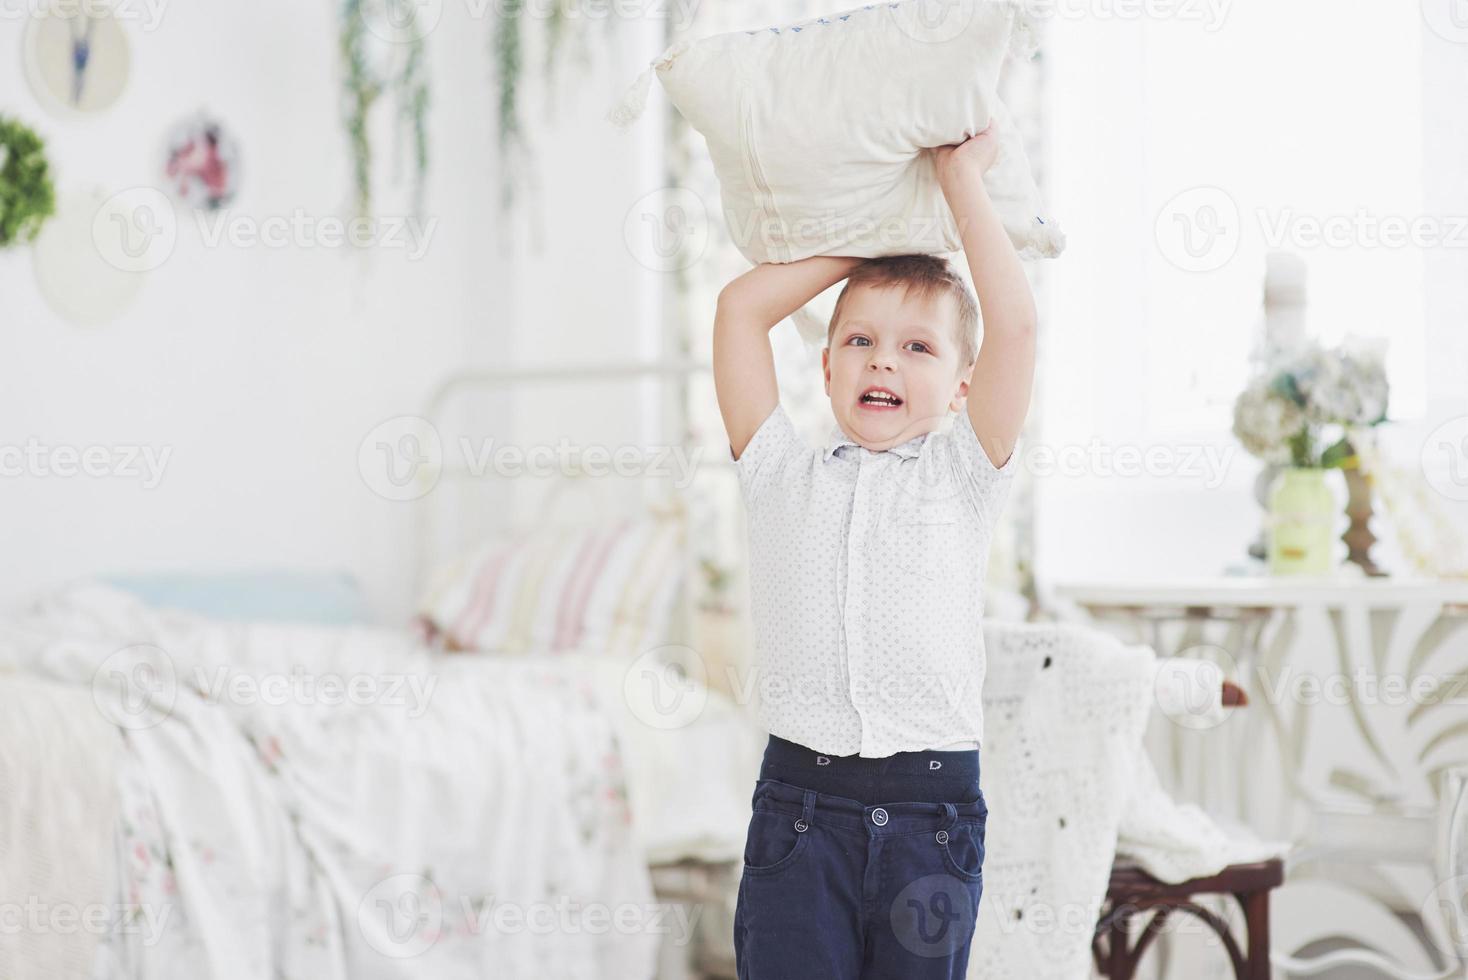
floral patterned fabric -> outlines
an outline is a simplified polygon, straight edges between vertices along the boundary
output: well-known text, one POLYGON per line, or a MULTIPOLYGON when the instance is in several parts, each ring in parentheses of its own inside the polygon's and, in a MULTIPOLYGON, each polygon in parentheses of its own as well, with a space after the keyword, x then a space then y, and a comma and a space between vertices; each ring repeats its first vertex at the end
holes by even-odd
POLYGON ((399 631, 223 623, 154 611, 111 589, 71 590, 0 626, 0 666, 91 687, 95 703, 123 732, 124 750, 117 772, 116 884, 118 921, 100 941, 95 977, 323 978, 536 976, 650 978, 661 935, 675 927, 654 902, 647 865, 635 844, 622 760, 609 705, 578 655, 553 660, 433 655, 399 631))

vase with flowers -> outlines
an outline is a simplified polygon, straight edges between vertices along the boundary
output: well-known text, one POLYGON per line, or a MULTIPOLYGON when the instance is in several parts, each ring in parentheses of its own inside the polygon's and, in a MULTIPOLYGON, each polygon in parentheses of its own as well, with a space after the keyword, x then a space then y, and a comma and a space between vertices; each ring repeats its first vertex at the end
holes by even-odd
POLYGON ((1235 401, 1233 432, 1247 451, 1276 468, 1269 490, 1268 562, 1271 573, 1317 575, 1331 571, 1337 506, 1325 476, 1331 468, 1346 472, 1352 523, 1345 535, 1349 558, 1370 574, 1379 573, 1369 557, 1369 484, 1362 478, 1354 442, 1368 437, 1370 428, 1386 421, 1388 391, 1382 343, 1352 340, 1330 349, 1311 341, 1278 354, 1250 382, 1235 401))

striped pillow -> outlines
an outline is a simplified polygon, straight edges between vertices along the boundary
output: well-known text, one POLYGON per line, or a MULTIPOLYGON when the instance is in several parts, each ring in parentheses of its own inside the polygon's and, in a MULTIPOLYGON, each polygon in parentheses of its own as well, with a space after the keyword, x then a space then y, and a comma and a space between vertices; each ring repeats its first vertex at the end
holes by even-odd
POLYGON ((517 529, 497 535, 472 554, 441 573, 418 608, 431 633, 441 634, 450 649, 511 653, 586 651, 632 656, 668 642, 668 629, 685 572, 683 523, 673 516, 639 516, 596 525, 544 525, 517 529))

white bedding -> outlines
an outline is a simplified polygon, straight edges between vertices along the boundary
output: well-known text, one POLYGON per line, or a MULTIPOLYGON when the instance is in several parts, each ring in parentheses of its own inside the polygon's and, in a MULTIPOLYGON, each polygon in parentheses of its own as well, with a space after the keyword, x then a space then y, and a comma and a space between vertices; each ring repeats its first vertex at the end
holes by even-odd
POLYGON ((656 904, 632 818, 616 702, 607 703, 603 672, 579 654, 552 660, 430 654, 403 631, 225 624, 151 610, 129 596, 96 586, 67 591, 0 626, 0 666, 88 691, 122 734, 116 793, 115 900, 136 916, 102 936, 96 952, 98 977, 456 978, 483 977, 651 977, 658 944, 693 927, 656 904), (334 674, 357 684, 330 698, 321 686, 334 674), (144 687, 169 710, 150 712, 144 687))
POLYGON ((115 915, 111 868, 118 794, 111 778, 123 749, 118 731, 95 710, 88 690, 20 674, 0 674, 0 976, 8 980, 46 980, 87 976, 97 949, 97 932, 76 927, 84 915, 102 922, 115 915))
POLYGON ((640 663, 628 665, 598 660, 596 676, 608 701, 615 700, 621 710, 617 713, 619 741, 623 744, 636 834, 650 865, 691 859, 713 863, 741 861, 750 813, 750 800, 769 735, 752 712, 740 709, 729 697, 686 675, 640 663))

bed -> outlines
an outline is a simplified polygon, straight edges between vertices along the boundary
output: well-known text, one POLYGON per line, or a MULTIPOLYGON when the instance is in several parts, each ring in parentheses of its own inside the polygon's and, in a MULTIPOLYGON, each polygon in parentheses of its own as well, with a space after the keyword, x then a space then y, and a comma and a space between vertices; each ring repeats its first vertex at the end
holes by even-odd
MULTIPOLYGON (((733 702, 681 668, 671 651, 687 650, 696 548, 682 547, 659 576, 674 586, 647 595, 668 613, 641 624, 659 643, 633 642, 620 606, 603 609, 614 632, 596 631, 596 587, 575 576, 563 584, 585 598, 578 629, 570 629, 543 567, 537 573, 553 633, 542 633, 536 606, 501 650, 457 643, 426 598, 416 620, 389 627, 362 625, 341 595, 319 600, 320 622, 296 581, 289 615, 273 616, 266 586, 181 581, 91 580, 52 592, 0 619, 0 907, 21 926, 0 931, 0 977, 25 978, 285 978, 464 977, 651 978, 664 948, 688 944, 697 922, 653 891, 652 867, 680 861, 738 861, 762 734, 733 702), (670 691, 698 708, 670 725, 663 714, 670 691)), ((444 466, 439 491, 419 502, 419 564, 425 595, 454 545, 525 521, 497 484, 444 466)), ((435 394, 422 421, 444 434, 467 432, 465 418, 499 417, 460 403, 518 382, 546 382, 536 371, 453 377, 435 394)), ((627 503, 532 486, 531 535, 628 514, 627 503)), ((556 373, 562 383, 601 379, 620 384, 686 379, 697 367, 602 368, 556 373)), ((467 591, 480 605, 478 638, 508 614, 486 605, 481 586, 467 591)), ((632 507, 667 506, 667 495, 643 486, 632 492, 632 507)))

